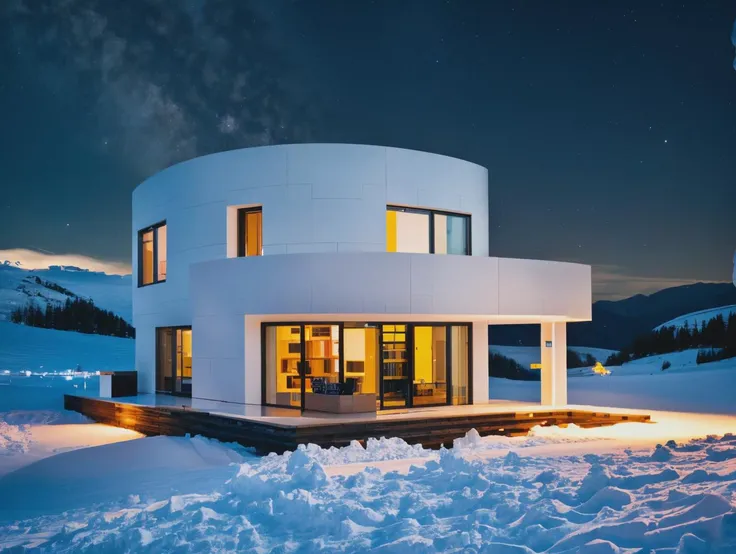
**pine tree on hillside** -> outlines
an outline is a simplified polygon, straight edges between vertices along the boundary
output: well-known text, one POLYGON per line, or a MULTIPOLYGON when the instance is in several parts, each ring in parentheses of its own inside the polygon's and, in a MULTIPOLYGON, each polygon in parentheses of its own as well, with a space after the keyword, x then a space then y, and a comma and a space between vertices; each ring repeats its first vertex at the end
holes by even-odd
POLYGON ((21 323, 29 326, 94 334, 107 335, 128 338, 134 338, 135 334, 134 328, 119 316, 109 311, 100 309, 94 305, 93 301, 78 297, 67 298, 63 305, 53 305, 49 303, 44 310, 33 302, 21 308, 14 310, 11 314, 11 321, 15 323, 21 323))

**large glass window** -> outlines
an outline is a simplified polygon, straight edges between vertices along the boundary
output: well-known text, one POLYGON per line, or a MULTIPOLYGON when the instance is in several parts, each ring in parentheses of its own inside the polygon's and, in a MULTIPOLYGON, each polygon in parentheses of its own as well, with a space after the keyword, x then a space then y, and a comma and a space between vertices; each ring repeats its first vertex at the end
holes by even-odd
POLYGON ((315 379, 320 379, 322 383, 339 383, 341 367, 340 350, 340 326, 336 324, 321 324, 297 325, 266 325, 265 330, 264 360, 265 364, 265 403, 282 406, 301 407, 304 394, 311 394, 315 379))
POLYGON ((390 409, 449 404, 468 404, 471 400, 469 378, 470 364, 468 346, 469 328, 467 324, 377 323, 347 322, 343 323, 326 323, 266 324, 263 328, 263 402, 267 404, 303 408, 312 394, 358 394, 375 395, 377 409, 390 409), (328 385, 342 383, 338 388, 328 385))
POLYGON ((374 326, 366 326, 362 324, 354 324, 346 323, 344 331, 344 354, 345 362, 344 379, 355 379, 356 385, 355 389, 356 393, 377 394, 379 373, 378 366, 379 361, 378 348, 378 328, 374 326))
POLYGON ((167 274, 167 227, 165 222, 163 222, 142 230, 139 233, 138 250, 139 248, 139 286, 148 285, 165 281, 167 274))
POLYGON ((387 251, 392 252, 425 253, 430 253, 430 214, 410 211, 402 211, 390 209, 387 213, 387 251))
POLYGON ((302 403, 301 370, 301 327, 297 325, 277 325, 265 327, 265 403, 275 405, 301 407, 302 403))
POLYGON ((410 366, 410 353, 408 349, 407 324, 387 324, 382 326, 382 338, 381 342, 382 354, 381 383, 381 395, 384 408, 397 408, 409 406, 410 366))
POLYGON ((414 361, 413 402, 414 406, 447 404, 447 326, 414 326, 414 361))
POLYGON ((262 237, 262 210, 259 206, 255 208, 243 208, 238 210, 238 240, 237 244, 238 250, 238 257, 255 256, 259 256, 263 254, 262 237))
POLYGON ((325 383, 340 383, 340 362, 339 325, 332 325, 318 324, 318 325, 304 325, 305 355, 305 386, 306 392, 312 392, 313 379, 320 379, 325 383))
POLYGON ((469 219, 467 216, 461 216, 445 214, 434 214, 434 253, 439 254, 446 254, 465 255, 469 254, 469 229, 468 225, 469 219))
POLYGON ((426 253, 470 255, 470 216, 422 209, 388 206, 386 217, 386 252, 426 253))
POLYGON ((450 403, 454 405, 467 404, 470 398, 469 391, 469 343, 468 341, 469 329, 467 325, 455 325, 451 327, 451 380, 452 386, 450 403))
POLYGON ((156 374, 156 391, 186 395, 191 395, 192 383, 192 331, 190 327, 165 327, 156 329, 156 347, 157 351, 156 374))

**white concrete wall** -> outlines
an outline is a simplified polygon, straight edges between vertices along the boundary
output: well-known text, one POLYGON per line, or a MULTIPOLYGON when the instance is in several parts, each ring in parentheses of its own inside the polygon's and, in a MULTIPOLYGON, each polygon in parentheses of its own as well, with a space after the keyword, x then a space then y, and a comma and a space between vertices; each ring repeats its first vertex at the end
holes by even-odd
POLYGON ((488 321, 475 321, 472 325, 472 373, 469 377, 472 381, 472 388, 473 404, 483 404, 488 402, 489 398, 489 361, 488 338, 488 321))
MULTIPOLYGON (((472 163, 435 154, 377 146, 327 144, 302 144, 243 149, 214 154, 175 165, 153 176, 136 188, 133 194, 132 242, 133 246, 133 323, 137 331, 136 368, 140 373, 141 391, 151 392, 154 387, 155 327, 193 324, 189 295, 189 265, 234 255, 235 224, 232 207, 260 204, 263 210, 263 243, 265 255, 326 252, 385 252, 385 213, 388 203, 471 213, 472 253, 476 256, 488 256, 488 192, 487 169, 472 163), (163 220, 167 223, 168 253, 166 282, 142 288, 137 288, 138 254, 137 235, 139 230, 163 220)), ((204 360, 201 353, 205 343, 193 333, 194 360, 204 360)), ((214 371, 202 362, 193 371, 214 371)))
POLYGON ((567 353, 566 324, 562 322, 546 322, 541 324, 541 384, 541 403, 546 406, 558 407, 565 406, 567 402, 567 353))

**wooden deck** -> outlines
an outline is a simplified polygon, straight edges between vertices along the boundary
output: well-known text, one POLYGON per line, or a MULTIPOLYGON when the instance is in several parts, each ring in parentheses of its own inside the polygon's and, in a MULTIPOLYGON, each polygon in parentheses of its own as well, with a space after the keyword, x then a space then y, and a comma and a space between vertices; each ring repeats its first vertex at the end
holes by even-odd
POLYGON ((66 394, 63 402, 66 409, 76 411, 98 422, 134 430, 147 435, 201 435, 227 442, 234 442, 253 447, 260 453, 281 452, 295 449, 299 444, 314 443, 324 447, 348 445, 353 439, 364 443, 370 437, 399 437, 411 444, 420 443, 428 448, 451 446, 454 439, 463 436, 473 427, 482 435, 498 435, 513 436, 526 434, 535 425, 554 425, 575 424, 581 427, 599 427, 624 422, 650 422, 650 415, 638 413, 614 413, 582 409, 538 410, 524 407, 522 411, 501 411, 460 413, 436 411, 423 413, 421 418, 407 412, 406 417, 398 416, 351 420, 332 420, 326 418, 318 422, 305 418, 305 424, 292 424, 295 418, 263 417, 245 417, 176 406, 145 405, 127 402, 123 399, 104 399, 66 394))

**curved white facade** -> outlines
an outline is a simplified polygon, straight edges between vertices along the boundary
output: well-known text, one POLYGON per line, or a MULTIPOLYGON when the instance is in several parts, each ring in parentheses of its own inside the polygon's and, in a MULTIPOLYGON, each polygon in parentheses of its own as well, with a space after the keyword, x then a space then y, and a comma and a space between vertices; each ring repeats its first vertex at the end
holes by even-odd
POLYGON ((265 321, 453 321, 473 323, 473 399, 476 403, 488 400, 487 324, 543 322, 564 340, 564 322, 591 319, 591 282, 589 265, 488 257, 489 219, 487 169, 472 163, 434 154, 386 147, 330 144, 307 144, 263 147, 214 154, 175 165, 143 182, 133 193, 133 277, 139 275, 139 231, 159 222, 166 222, 166 281, 133 289, 133 308, 136 331, 136 364, 141 392, 151 392, 155 389, 156 327, 193 327, 192 395, 196 397, 251 403, 261 403, 261 323, 265 321), (387 206, 440 210, 470 216, 471 256, 387 252, 387 206), (237 258, 237 209, 258 206, 262 211, 262 256, 237 258))

